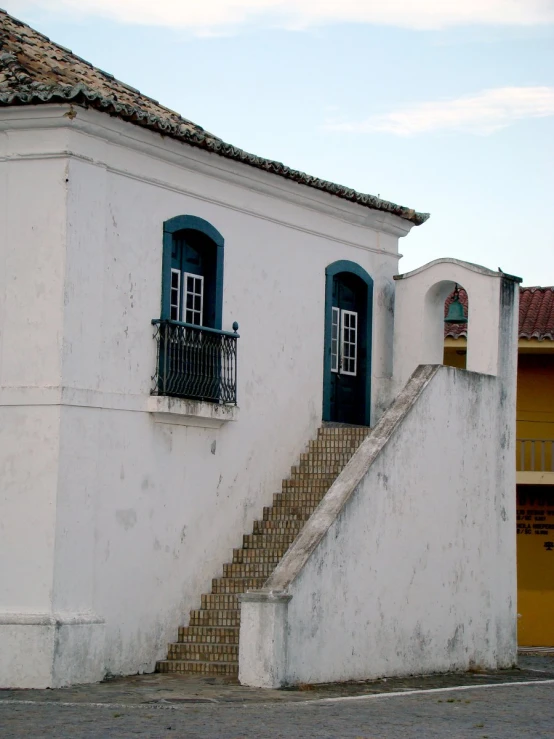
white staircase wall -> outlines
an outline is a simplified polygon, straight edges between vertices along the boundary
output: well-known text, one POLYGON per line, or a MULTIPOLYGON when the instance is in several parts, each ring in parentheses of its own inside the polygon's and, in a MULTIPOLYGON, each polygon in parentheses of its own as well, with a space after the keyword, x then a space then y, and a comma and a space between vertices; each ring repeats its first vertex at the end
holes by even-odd
POLYGON ((287 684, 354 680, 475 668, 491 669, 513 665, 516 658, 515 512, 513 446, 506 433, 507 415, 500 413, 502 386, 497 378, 448 367, 420 367, 403 392, 341 474, 265 587, 268 602, 288 614, 280 616, 285 635, 285 667, 277 674, 272 665, 280 663, 264 633, 262 618, 268 619, 259 602, 242 602, 239 679, 244 684, 272 687, 287 684), (277 599, 281 591, 291 600, 277 599))
POLYGON ((321 682, 440 671, 508 667, 516 661, 515 539, 512 448, 501 445, 502 425, 498 420, 499 384, 495 378, 442 367, 371 467, 349 501, 290 589, 288 654, 286 678, 288 682, 321 682))

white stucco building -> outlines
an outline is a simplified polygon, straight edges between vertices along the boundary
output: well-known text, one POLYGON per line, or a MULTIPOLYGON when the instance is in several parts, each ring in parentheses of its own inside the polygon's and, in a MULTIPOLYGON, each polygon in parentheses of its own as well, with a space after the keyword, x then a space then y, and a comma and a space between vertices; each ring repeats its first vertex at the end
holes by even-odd
POLYGON ((268 685, 509 664, 515 660, 514 421, 517 282, 508 276, 454 260, 440 260, 398 280, 399 240, 428 216, 309 176, 238 150, 93 67, 0 10, 0 558, 0 687, 44 687, 99 680, 106 675, 160 670, 237 675, 247 684, 268 685), (468 371, 428 366, 442 364, 442 304, 458 281, 471 299, 468 371), (449 527, 433 526, 431 511, 440 510, 449 527), (239 595, 243 595, 239 651, 239 595))

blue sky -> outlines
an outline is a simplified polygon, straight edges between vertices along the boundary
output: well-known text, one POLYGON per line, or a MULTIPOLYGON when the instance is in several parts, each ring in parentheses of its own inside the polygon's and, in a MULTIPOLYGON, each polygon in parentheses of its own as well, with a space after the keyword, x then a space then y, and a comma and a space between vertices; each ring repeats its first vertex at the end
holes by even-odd
POLYGON ((364 0, 63 0, 2 0, 6 10, 88 60, 235 145, 327 179, 430 213, 432 218, 401 241, 401 272, 438 257, 453 256, 523 276, 524 284, 554 285, 554 0, 388 0, 387 4, 364 0))

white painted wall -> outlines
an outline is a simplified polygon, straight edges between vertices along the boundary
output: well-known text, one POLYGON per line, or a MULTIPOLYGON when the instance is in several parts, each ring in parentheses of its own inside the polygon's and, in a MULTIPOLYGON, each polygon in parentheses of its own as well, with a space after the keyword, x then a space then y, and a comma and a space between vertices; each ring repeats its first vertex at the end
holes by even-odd
MULTIPOLYGON (((316 536, 336 498, 346 499, 307 560, 284 589, 290 600, 287 607, 278 598, 282 577, 294 569, 294 553, 291 549, 267 584, 266 611, 272 597, 286 633, 286 665, 278 675, 271 667, 278 660, 262 626, 271 616, 261 613, 259 603, 242 602, 239 678, 243 684, 273 687, 284 684, 329 682, 479 668, 492 669, 511 666, 516 661, 515 502, 513 443, 505 436, 511 425, 507 412, 501 412, 502 382, 498 378, 439 366, 389 436, 377 427, 376 438, 367 440, 338 479, 294 545, 300 560, 310 546, 310 527, 316 536), (383 446, 351 494, 347 483, 370 458, 376 444, 383 446)), ((393 405, 380 421, 387 427, 389 414, 403 412, 393 405)))
POLYGON ((0 662, 0 685, 40 686, 100 678, 105 672, 126 673, 151 670, 205 590, 276 490, 321 420, 325 267, 340 258, 355 261, 374 278, 373 401, 375 417, 391 402, 393 277, 397 266, 399 237, 407 233, 411 224, 183 145, 96 112, 78 109, 76 118, 65 117, 66 105, 0 111, 2 187, 11 194, 2 219, 0 294, 0 436, 10 441, 0 446, 0 470, 9 470, 14 480, 4 491, 0 516, 17 534, 3 541, 2 556, 11 559, 21 548, 26 554, 13 572, 0 574, 0 592, 10 593, 0 608, 14 615, 0 620, 0 648, 13 650, 7 667, 0 662), (157 423, 147 408, 156 355, 150 320, 160 315, 163 221, 181 214, 203 217, 225 236, 224 329, 239 321, 239 418, 216 429, 157 423), (15 673, 9 666, 19 656, 12 621, 18 628, 47 631, 50 643, 40 677, 30 662, 15 673), (40 505, 49 505, 48 516, 38 516, 32 530, 23 523, 40 505), (26 580, 22 575, 38 561, 45 570, 26 580), (34 438, 38 446, 32 455, 27 450, 34 438), (41 425, 33 438, 28 427, 41 425))

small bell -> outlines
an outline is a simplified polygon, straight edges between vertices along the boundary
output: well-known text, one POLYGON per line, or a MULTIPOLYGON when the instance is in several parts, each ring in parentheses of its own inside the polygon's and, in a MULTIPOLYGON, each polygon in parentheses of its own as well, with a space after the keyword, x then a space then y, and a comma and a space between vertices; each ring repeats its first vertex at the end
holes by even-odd
POLYGON ((457 284, 456 286, 452 302, 449 304, 447 315, 443 322, 450 324, 464 324, 468 322, 467 318, 464 314, 464 308, 459 299, 459 289, 457 284))

